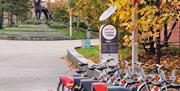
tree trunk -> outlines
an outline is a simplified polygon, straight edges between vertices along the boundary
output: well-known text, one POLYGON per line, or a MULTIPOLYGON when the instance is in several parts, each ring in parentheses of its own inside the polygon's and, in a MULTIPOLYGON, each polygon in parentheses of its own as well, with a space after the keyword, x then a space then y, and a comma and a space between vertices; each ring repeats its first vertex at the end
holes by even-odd
POLYGON ((10 27, 14 26, 13 25, 13 15, 11 11, 10 16, 10 27))
POLYGON ((156 64, 160 64, 161 53, 161 49, 160 36, 160 30, 156 30, 159 32, 159 35, 156 39, 156 64))
POLYGON ((167 24, 164 24, 164 46, 168 47, 168 41, 166 41, 166 39, 168 35, 167 24))
POLYGON ((78 15, 77 26, 77 32, 79 28, 79 20, 80 20, 78 15))
MULTIPOLYGON (((0 29, 3 29, 4 15, 4 12, 3 7, 0 12, 0 29)), ((1 2, 3 5, 2 1, 1 2)))

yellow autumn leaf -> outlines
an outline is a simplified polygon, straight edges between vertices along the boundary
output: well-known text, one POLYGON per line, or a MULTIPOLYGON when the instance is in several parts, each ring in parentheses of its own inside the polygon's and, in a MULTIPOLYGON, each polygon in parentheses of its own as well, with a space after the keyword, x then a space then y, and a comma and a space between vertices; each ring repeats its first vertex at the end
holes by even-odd
POLYGON ((148 48, 146 49, 150 48, 150 45, 146 45, 145 48, 148 48))
POLYGON ((116 22, 117 18, 118 17, 114 16, 112 18, 113 22, 116 22))
POLYGON ((126 35, 122 38, 124 39, 128 38, 128 35, 126 35))
POLYGON ((154 37, 159 37, 161 35, 157 32, 155 32, 154 35, 154 37))
POLYGON ((147 34, 147 35, 151 37, 152 35, 153 37, 153 33, 149 31, 147 34))

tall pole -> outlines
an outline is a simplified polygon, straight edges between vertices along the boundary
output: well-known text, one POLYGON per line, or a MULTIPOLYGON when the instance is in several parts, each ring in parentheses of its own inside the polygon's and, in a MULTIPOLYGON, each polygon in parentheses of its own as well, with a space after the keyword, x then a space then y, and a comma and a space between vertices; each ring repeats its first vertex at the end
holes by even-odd
MULTIPOLYGON (((132 73, 134 74, 135 73, 135 67, 136 65, 135 65, 135 62, 137 62, 138 61, 138 42, 137 42, 138 28, 135 29, 134 31, 132 32, 132 73)), ((134 19, 136 21, 138 20, 138 12, 137 11, 138 11, 137 6, 135 5, 135 8, 136 8, 135 12, 134 12, 134 19)), ((135 3, 136 4, 136 3, 135 3)))
POLYGON ((70 28, 69 29, 70 33, 70 37, 72 37, 72 12, 70 8, 70 28))

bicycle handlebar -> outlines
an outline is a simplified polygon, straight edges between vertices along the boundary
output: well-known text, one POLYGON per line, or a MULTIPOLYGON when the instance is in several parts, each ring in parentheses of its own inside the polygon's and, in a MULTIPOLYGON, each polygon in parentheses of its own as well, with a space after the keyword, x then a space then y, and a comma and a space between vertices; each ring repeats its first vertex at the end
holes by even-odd
POLYGON ((138 65, 139 68, 143 63, 139 62, 137 62, 133 63, 138 65))
POLYGON ((163 66, 164 65, 155 64, 156 68, 157 66, 157 71, 160 72, 160 70, 163 66))

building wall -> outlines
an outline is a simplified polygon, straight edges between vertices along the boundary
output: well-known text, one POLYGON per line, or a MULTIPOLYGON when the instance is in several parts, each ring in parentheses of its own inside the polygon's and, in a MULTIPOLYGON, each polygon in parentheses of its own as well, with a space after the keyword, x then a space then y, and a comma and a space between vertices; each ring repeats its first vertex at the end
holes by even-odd
MULTIPOLYGON (((176 26, 171 35, 168 42, 169 42, 170 46, 174 46, 179 47, 180 45, 180 21, 178 21, 178 24, 177 22, 176 26)), ((161 34, 161 42, 164 42, 164 31, 162 31, 161 34)))

